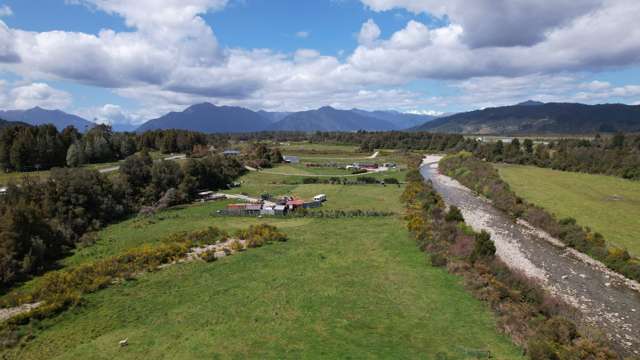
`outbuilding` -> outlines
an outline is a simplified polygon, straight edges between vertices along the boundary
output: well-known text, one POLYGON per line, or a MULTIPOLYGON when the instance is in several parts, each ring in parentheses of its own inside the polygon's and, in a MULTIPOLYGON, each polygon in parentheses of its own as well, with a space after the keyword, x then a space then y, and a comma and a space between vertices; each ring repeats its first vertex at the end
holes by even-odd
POLYGON ((297 199, 295 200, 290 200, 286 202, 286 205, 290 208, 288 209, 293 210, 304 206, 304 201, 302 200, 297 199))
POLYGON ((300 160, 298 156, 292 156, 284 155, 283 157, 283 161, 286 163, 296 164, 300 163, 300 160))
POLYGON ((288 209, 286 205, 277 205, 273 208, 275 215, 286 215, 288 211, 288 209))
POLYGON ((226 156, 239 156, 241 151, 237 150, 230 149, 228 150, 223 151, 223 155, 226 156))

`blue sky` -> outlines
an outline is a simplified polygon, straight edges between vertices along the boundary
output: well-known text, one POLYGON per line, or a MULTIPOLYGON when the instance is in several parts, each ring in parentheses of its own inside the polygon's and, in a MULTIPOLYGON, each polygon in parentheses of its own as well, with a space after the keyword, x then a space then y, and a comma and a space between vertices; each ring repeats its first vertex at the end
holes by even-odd
POLYGON ((552 6, 536 0, 525 0, 500 7, 492 0, 463 1, 459 0, 135 0, 0 0, 0 108, 56 107, 101 122, 137 124, 152 117, 202 101, 270 110, 300 110, 329 105, 341 108, 392 109, 409 112, 444 113, 513 103, 529 99, 597 103, 611 102, 640 103, 640 91, 640 6, 634 0, 557 0, 552 6))

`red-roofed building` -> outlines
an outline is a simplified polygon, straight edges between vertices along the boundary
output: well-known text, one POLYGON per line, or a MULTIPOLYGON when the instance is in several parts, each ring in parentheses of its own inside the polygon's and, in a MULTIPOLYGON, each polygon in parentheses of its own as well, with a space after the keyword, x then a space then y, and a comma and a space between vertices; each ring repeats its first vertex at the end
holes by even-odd
POLYGON ((286 204, 290 209, 294 209, 299 208, 304 206, 304 201, 302 200, 297 199, 293 200, 290 200, 286 202, 286 204))

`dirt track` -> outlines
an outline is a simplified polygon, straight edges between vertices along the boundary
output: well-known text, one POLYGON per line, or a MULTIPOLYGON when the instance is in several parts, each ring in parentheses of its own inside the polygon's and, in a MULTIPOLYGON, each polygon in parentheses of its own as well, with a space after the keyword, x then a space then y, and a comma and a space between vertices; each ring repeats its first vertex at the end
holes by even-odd
POLYGON ((486 230, 491 234, 497 249, 497 255, 510 267, 539 280, 547 290, 555 294, 576 307, 584 323, 595 326, 602 330, 619 349, 627 354, 640 355, 640 284, 612 272, 598 262, 562 245, 560 241, 522 221, 515 223, 509 216, 494 208, 488 200, 480 197, 453 179, 438 173, 437 164, 441 157, 435 156, 428 156, 423 163, 421 170, 423 177, 431 180, 435 188, 448 205, 454 205, 460 208, 467 223, 477 230, 486 230))

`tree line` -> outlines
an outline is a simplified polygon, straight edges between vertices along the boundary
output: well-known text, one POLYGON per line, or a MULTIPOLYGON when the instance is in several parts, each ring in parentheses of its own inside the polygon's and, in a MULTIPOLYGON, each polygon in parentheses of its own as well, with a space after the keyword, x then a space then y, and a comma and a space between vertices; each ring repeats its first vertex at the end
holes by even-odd
POLYGON ((488 144, 479 143, 472 149, 466 149, 473 152, 476 157, 493 162, 503 162, 515 164, 531 165, 559 170, 610 175, 633 180, 640 180, 640 135, 633 135, 618 134, 606 138, 598 135, 593 139, 562 139, 545 142, 535 143, 530 139, 524 139, 521 143, 520 139, 513 139, 511 143, 506 144, 501 141, 488 144))
POLYGON ((9 126, 0 130, 0 169, 4 171, 27 171, 46 170, 56 167, 77 167, 84 164, 111 162, 121 160, 144 149, 155 150, 165 153, 189 153, 197 146, 206 146, 209 138, 204 134, 195 132, 179 130, 170 130, 146 132, 142 134, 113 132, 110 126, 104 125, 97 125, 84 134, 70 126, 59 132, 52 124, 38 126, 18 125, 9 126))
POLYGON ((192 201, 200 189, 216 189, 225 188, 245 171, 242 163, 235 159, 216 155, 209 155, 200 159, 188 159, 181 163, 163 160, 153 162, 147 151, 127 157, 116 176, 108 176, 86 168, 54 168, 47 179, 24 178, 20 184, 10 184, 5 195, 0 197, 0 289, 8 287, 12 284, 49 268, 59 259, 79 244, 91 243, 92 239, 91 233, 110 223, 121 220, 139 211, 144 204, 152 204, 168 193, 173 194, 169 201, 171 205, 192 201))

